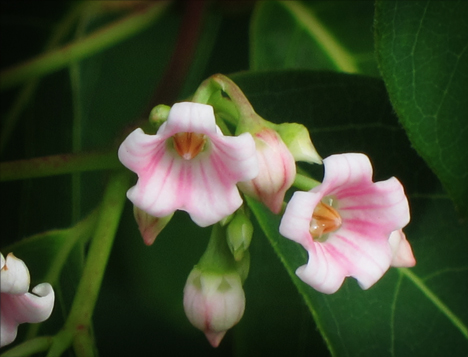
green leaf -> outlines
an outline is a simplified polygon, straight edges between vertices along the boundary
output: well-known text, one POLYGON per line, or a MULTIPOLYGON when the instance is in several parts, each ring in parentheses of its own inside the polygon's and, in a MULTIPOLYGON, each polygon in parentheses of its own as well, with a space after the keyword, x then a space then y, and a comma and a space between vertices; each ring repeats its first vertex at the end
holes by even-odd
POLYGON ((376 46, 380 68, 389 92, 392 103, 415 148, 437 175, 450 195, 462 215, 468 216, 468 104, 466 97, 468 82, 468 3, 464 1, 378 1, 376 11, 376 46))
MULTIPOLYGON (((411 146, 393 113, 382 81, 361 76, 319 72, 298 71, 238 74, 231 77, 242 89, 261 116, 272 121, 295 121, 304 123, 309 127, 315 145, 322 156, 343 152, 364 152, 370 157, 374 167, 374 180, 382 180, 394 175, 402 181, 409 196, 412 220, 405 230, 418 264, 412 269, 390 269, 383 278, 367 291, 361 290, 354 279, 348 278, 336 294, 326 295, 315 291, 295 277, 295 269, 307 263, 307 253, 301 246, 280 236, 278 229, 281 217, 274 215, 262 205, 249 198, 248 203, 273 247, 308 306, 332 354, 336 356, 398 356, 407 354, 464 356, 468 350, 468 314, 464 300, 468 291, 468 267, 466 260, 468 225, 459 223, 448 198, 441 191, 440 184, 411 146)), ((317 165, 307 167, 307 171, 320 175, 322 169, 317 165)))
POLYGON ((373 53, 373 42, 371 29, 373 20, 373 3, 368 1, 339 2, 321 1, 308 2, 292 1, 263 1, 257 3, 251 22, 251 48, 250 53, 251 69, 255 70, 296 68, 301 69, 325 69, 342 71, 352 73, 364 73, 377 76, 379 75, 373 53))

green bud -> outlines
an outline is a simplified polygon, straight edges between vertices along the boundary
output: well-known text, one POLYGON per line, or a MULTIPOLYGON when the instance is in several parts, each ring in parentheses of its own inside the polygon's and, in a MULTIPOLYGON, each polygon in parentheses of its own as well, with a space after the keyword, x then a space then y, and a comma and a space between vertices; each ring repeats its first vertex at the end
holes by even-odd
POLYGON ((243 257, 249 246, 252 238, 253 232, 253 226, 250 220, 247 216, 243 210, 238 210, 233 218, 227 227, 227 242, 230 249, 236 261, 240 261, 243 257))
POLYGON ((154 127, 158 128, 167 120, 171 107, 166 105, 161 104, 153 108, 150 113, 149 117, 149 121, 154 127))
POLYGON ((250 267, 250 254, 248 250, 244 250, 242 258, 237 261, 236 262, 236 270, 239 275, 241 278, 242 283, 244 283, 248 275, 250 267))
POLYGON ((304 162, 321 164, 322 160, 320 156, 317 152, 310 138, 309 132, 304 125, 296 123, 283 123, 275 126, 275 129, 281 137, 296 161, 304 161, 304 162))

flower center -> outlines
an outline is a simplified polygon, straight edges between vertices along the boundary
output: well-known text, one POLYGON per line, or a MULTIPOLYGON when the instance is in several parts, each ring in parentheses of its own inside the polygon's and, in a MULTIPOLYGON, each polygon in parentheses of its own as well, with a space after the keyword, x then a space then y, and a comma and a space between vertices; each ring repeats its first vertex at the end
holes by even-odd
POLYGON ((186 160, 190 160, 194 158, 203 150, 206 140, 205 135, 197 133, 189 132, 182 132, 174 134, 173 138, 174 146, 177 152, 182 158, 186 160))
POLYGON ((326 240, 326 234, 333 232, 340 228, 342 224, 342 220, 337 210, 330 205, 322 202, 319 203, 314 210, 312 217, 310 225, 310 233, 315 241, 322 242, 326 240))

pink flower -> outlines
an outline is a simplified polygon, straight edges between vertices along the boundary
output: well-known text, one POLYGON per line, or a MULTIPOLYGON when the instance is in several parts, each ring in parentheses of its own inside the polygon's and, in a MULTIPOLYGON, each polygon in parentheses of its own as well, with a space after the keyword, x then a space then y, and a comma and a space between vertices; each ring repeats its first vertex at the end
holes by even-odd
POLYGON ((289 150, 277 132, 264 126, 264 128, 253 135, 256 143, 257 154, 260 170, 258 176, 249 181, 240 183, 239 187, 242 191, 264 203, 272 212, 276 214, 280 212, 284 198, 285 193, 291 186, 295 179, 296 169, 294 158, 289 150))
POLYGON ((51 285, 47 283, 43 283, 38 285, 32 290, 32 294, 28 292, 30 280, 29 273, 27 268, 23 261, 17 258, 11 253, 5 258, 0 252, 1 262, 1 274, 0 281, 1 301, 0 334, 0 347, 7 345, 14 341, 16 337, 18 325, 22 323, 36 323, 44 321, 50 316, 54 305, 54 292, 51 285))
POLYGON ((212 107, 204 104, 184 102, 175 104, 171 109, 167 120, 159 129, 156 135, 148 135, 138 128, 128 136, 121 145, 118 152, 120 161, 128 168, 138 174, 139 179, 136 185, 127 191, 127 196, 134 205, 154 217, 167 217, 177 209, 187 211, 194 222, 201 226, 206 226, 216 223, 239 208, 242 202, 236 183, 257 177, 258 169, 254 142, 250 134, 246 133, 236 137, 224 136, 216 125, 212 107))
POLYGON ((351 276, 355 278, 363 289, 367 289, 380 279, 392 263, 393 252, 389 239, 392 232, 399 230, 407 224, 410 218, 408 202, 401 184, 396 178, 372 183, 372 167, 366 155, 350 153, 330 156, 324 160, 325 172, 323 183, 308 192, 296 192, 288 204, 280 225, 280 231, 282 235, 300 244, 308 251, 309 259, 307 264, 298 268, 296 274, 305 282, 317 290, 329 294, 336 292, 342 284, 345 277, 351 276))
POLYGON ((184 290, 184 309, 188 319, 194 326, 204 332, 211 345, 217 347, 228 330, 240 321, 243 315, 245 306, 245 297, 240 276, 236 272, 226 273, 225 274, 206 271, 203 271, 195 267, 190 274, 187 280, 184 290))

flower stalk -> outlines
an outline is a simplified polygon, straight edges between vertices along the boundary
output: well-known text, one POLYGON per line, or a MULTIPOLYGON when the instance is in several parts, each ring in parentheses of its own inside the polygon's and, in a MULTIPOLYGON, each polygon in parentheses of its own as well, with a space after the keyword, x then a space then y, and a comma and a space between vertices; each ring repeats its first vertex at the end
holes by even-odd
MULTIPOLYGON (((75 338, 82 342, 82 337, 74 337, 80 334, 88 334, 91 323, 92 314, 97 300, 105 270, 124 206, 126 198, 125 193, 129 186, 130 176, 128 172, 116 172, 111 176, 107 185, 101 205, 98 222, 92 239, 83 273, 72 306, 70 313, 64 327, 60 334, 63 334, 60 339, 58 334, 54 340, 54 344, 49 352, 50 356, 61 354, 75 338)), ((85 347, 82 346, 75 352, 92 350, 91 346, 85 347)), ((88 339, 84 338, 84 340, 91 341, 88 339)))

